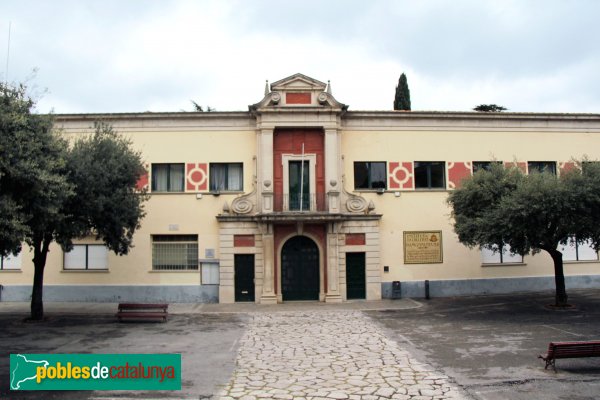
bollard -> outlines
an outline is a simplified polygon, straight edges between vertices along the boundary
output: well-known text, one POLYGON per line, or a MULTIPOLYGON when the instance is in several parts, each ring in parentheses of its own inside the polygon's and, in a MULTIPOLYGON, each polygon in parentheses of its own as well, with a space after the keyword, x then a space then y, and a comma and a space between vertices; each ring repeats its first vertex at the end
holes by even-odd
POLYGON ((430 298, 430 293, 429 280, 425 280, 425 297, 428 301, 430 298))

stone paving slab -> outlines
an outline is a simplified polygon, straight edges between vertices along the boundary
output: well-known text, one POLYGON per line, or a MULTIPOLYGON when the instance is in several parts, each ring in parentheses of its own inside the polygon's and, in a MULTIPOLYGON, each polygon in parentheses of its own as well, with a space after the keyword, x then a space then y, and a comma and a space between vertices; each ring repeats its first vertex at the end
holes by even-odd
POLYGON ((220 398, 226 400, 235 399, 250 400, 263 398, 284 399, 407 399, 422 400, 467 398, 447 377, 426 364, 416 360, 395 342, 387 338, 373 321, 359 311, 321 311, 310 310, 304 311, 252 314, 248 329, 240 341, 240 346, 233 378, 220 394, 220 398))

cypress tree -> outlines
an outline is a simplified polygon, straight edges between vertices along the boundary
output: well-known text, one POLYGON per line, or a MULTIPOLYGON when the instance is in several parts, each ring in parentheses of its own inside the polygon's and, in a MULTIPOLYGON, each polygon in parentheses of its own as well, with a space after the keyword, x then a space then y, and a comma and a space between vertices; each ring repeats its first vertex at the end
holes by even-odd
POLYGON ((398 85, 396 88, 394 104, 394 110, 404 110, 409 111, 411 110, 410 91, 408 86, 407 79, 405 73, 402 73, 399 79, 398 85))

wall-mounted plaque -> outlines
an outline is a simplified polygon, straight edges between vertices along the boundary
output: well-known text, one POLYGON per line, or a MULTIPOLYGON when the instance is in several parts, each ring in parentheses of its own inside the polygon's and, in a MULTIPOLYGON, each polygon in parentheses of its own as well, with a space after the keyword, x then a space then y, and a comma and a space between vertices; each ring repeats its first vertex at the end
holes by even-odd
POLYGON ((420 264, 443 263, 442 231, 404 231, 404 264, 420 264))

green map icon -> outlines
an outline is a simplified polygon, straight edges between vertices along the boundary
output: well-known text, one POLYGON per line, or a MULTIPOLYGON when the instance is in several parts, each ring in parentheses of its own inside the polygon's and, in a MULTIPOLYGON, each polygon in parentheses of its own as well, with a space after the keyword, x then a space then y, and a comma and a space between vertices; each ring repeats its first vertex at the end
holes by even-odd
POLYGON ((25 382, 36 379, 37 371, 37 367, 47 367, 50 363, 45 360, 35 360, 29 359, 23 355, 19 354, 10 354, 10 361, 11 368, 10 375, 10 386, 11 390, 22 390, 21 385, 25 382))

